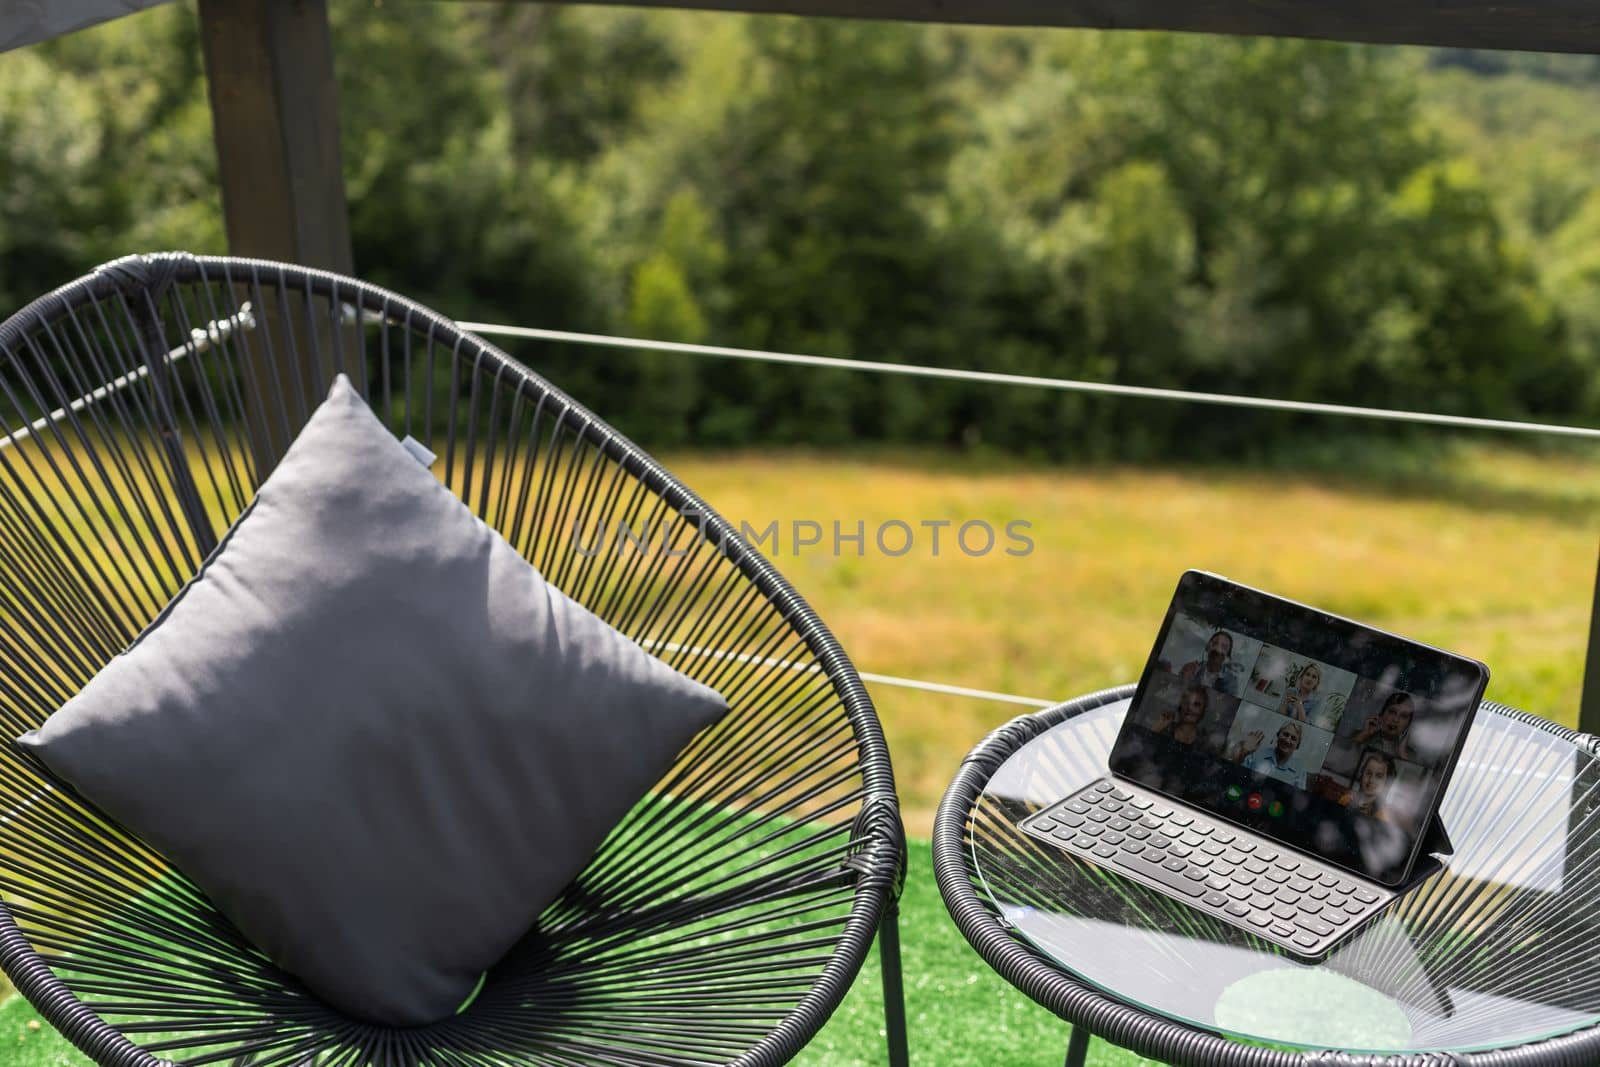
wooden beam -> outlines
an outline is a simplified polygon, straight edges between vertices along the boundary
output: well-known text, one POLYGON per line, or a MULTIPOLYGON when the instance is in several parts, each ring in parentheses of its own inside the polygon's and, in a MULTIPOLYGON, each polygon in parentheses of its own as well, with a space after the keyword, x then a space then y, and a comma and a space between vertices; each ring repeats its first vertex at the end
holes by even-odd
MULTIPOLYGON (((202 46, 210 97, 226 231, 231 254, 295 263, 352 275, 353 257, 340 147, 337 92, 326 0, 199 0, 202 46)), ((287 402, 288 410, 310 410, 322 399, 335 373, 342 371, 362 382, 358 340, 347 326, 338 338, 326 307, 299 297, 289 299, 291 334, 273 339, 264 328, 242 335, 249 376, 264 398, 277 388, 299 394, 300 402, 287 402), (343 360, 329 358, 339 350, 343 360)), ((288 446, 296 430, 270 418, 264 402, 248 404, 246 413, 259 477, 265 477, 288 446)), ((236 296, 241 303, 250 297, 242 286, 236 296)))
POLYGON ((1022 26, 1193 31, 1219 34, 1313 38, 1373 43, 1427 45, 1489 49, 1600 53, 1600 4, 1592 0, 1189 0, 688 0, 574 0, 574 2, 817 16, 1022 26))
POLYGON ((325 0, 199 0, 202 42, 211 106, 228 243, 233 254, 283 260, 348 273, 354 267, 342 171, 332 45, 325 0))
POLYGON ((1586 660, 1579 716, 1579 729, 1587 733, 1600 734, 1600 562, 1597 567, 1593 606, 1590 619, 1586 660))

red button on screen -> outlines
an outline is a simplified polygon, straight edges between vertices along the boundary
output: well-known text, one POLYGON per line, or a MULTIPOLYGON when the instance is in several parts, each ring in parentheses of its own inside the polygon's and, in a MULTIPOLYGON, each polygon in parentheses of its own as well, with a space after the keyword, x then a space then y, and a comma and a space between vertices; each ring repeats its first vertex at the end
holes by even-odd
POLYGON ((1245 801, 1247 808, 1252 811, 1256 811, 1260 810, 1263 804, 1263 796, 1259 793, 1250 793, 1245 801))

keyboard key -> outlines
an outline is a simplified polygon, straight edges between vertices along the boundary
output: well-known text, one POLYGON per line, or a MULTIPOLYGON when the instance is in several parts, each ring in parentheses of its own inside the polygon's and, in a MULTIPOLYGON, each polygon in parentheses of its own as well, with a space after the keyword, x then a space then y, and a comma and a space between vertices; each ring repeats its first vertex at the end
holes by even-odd
POLYGON ((1167 851, 1169 846, 1168 840, 1160 835, 1151 835, 1148 839, 1147 843, 1148 847, 1154 850, 1167 851))
POLYGON ((1320 943, 1320 939, 1305 932, 1296 932, 1291 940, 1297 945, 1308 950, 1314 948, 1320 943))
POLYGON ((1295 927, 1285 922, 1276 919, 1269 924, 1268 929, 1274 934, 1281 938, 1292 938, 1297 931, 1295 927))
POLYGON ((1268 869, 1266 864, 1254 859, 1246 861, 1243 866, 1246 871, 1253 875, 1263 875, 1268 869))
POLYGON ((1132 794, 1120 789, 1113 787, 1110 791, 1110 795, 1118 801, 1128 801, 1132 799, 1132 794))
POLYGON ((1254 843, 1240 838, 1233 846, 1237 850, 1242 853, 1247 854, 1254 852, 1256 847, 1254 843))
POLYGON ((1212 870, 1216 873, 1225 877, 1231 877, 1235 872, 1235 867, 1220 860, 1213 861, 1212 870))
POLYGON ((1249 899, 1252 895, 1251 889, 1247 886, 1233 884, 1225 891, 1233 900, 1242 901, 1249 899))
POLYGON ((1182 873, 1185 878, 1198 882, 1202 882, 1208 877, 1204 871, 1186 865, 1182 873))
POLYGON ((1073 800, 1066 805, 1066 811, 1081 815, 1087 814, 1090 810, 1090 806, 1082 800, 1073 800))
POLYGON ((1310 890, 1309 895, 1313 900, 1321 901, 1329 899, 1329 890, 1319 884, 1310 890))
POLYGON ((1097 845, 1095 839, 1086 835, 1080 835, 1072 839, 1070 843, 1074 848, 1080 851, 1087 852, 1097 845))
POLYGON ((1188 898, 1199 898, 1204 891, 1198 885, 1167 869, 1167 864, 1154 864, 1144 859, 1135 857, 1125 861, 1126 867, 1143 875, 1158 883, 1171 889, 1188 898))
POLYGON ((1087 820, 1082 816, 1068 813, 1062 816, 1058 819, 1059 824, 1067 827, 1074 828, 1083 826, 1087 820))
POLYGON ((1123 846, 1125 852, 1136 855, 1146 852, 1146 846, 1140 841, 1134 840, 1126 842, 1123 846))
POLYGON ((1316 900, 1307 899, 1303 901, 1300 906, 1303 913, 1311 915, 1321 915, 1324 909, 1324 905, 1316 900))
POLYGON ((1253 926, 1263 929, 1270 927, 1274 921, 1269 914, 1257 911, 1250 913, 1247 917, 1247 922, 1253 926))
POLYGON ((1204 884, 1210 889, 1217 892, 1224 892, 1231 886, 1227 879, 1221 878, 1213 874, 1206 877, 1204 884))
POLYGON ((1120 816, 1111 818, 1108 824, 1113 830, 1121 832, 1126 831, 1131 828, 1132 824, 1120 816))
POLYGON ((1341 927, 1346 925, 1351 921, 1350 917, 1341 911, 1333 908, 1329 908, 1321 914, 1320 918, 1337 927, 1341 927))
POLYGON ((1358 901, 1365 904, 1371 904, 1376 903, 1379 899, 1378 895, 1363 889, 1357 888, 1353 894, 1358 901))
POLYGON ((1170 855, 1181 858, 1184 858, 1192 855, 1192 849, 1180 844, 1173 844, 1167 850, 1170 855))
POLYGON ((1226 898, 1220 893, 1213 890, 1205 893, 1201 899, 1204 903, 1213 908, 1224 908, 1228 903, 1226 898))
POLYGON ((1327 937, 1334 933, 1334 927, 1326 922, 1311 916, 1301 915, 1294 919, 1298 925, 1320 937, 1327 937))
POLYGON ((1288 873, 1277 867, 1272 867, 1266 873, 1267 879, 1276 884, 1280 885, 1286 883, 1290 877, 1288 873))
POLYGON ((1100 838, 1104 843, 1111 846, 1117 846, 1122 845, 1125 839, 1122 834, 1114 832, 1107 832, 1100 838))
POLYGON ((1226 845, 1232 844, 1235 839, 1234 835, 1225 831, 1219 830, 1213 834, 1214 840, 1221 844, 1226 845))
POLYGON ((1336 888, 1339 882, 1336 876, 1324 873, 1318 879, 1318 884, 1324 887, 1331 889, 1336 888))
POLYGON ((1218 857, 1222 856, 1225 850, 1223 846, 1213 841, 1205 843, 1202 847, 1202 851, 1208 855, 1214 857, 1218 857))
POLYGON ((1179 827, 1188 827, 1194 824, 1194 820, 1190 816, 1180 813, 1174 813, 1169 818, 1170 822, 1179 827))
POLYGON ((1299 906, 1302 899, 1301 895, 1286 887, 1282 887, 1275 895, 1275 899, 1285 904, 1299 906))
POLYGON ((1095 783, 1091 788, 1096 793, 1109 793, 1113 792, 1115 787, 1110 782, 1102 780, 1095 783))
POLYGON ((1057 825, 1055 821, 1049 818, 1038 818, 1032 825, 1034 829, 1048 833, 1056 829, 1057 825))
POLYGON ((1274 851, 1264 847, 1257 850, 1257 855, 1260 859, 1270 863, 1278 860, 1278 854, 1274 851))
POLYGON ((1118 854, 1118 850, 1106 844, 1098 844, 1091 850, 1095 856, 1106 859, 1114 858, 1118 854))
POLYGON ((1180 873, 1187 869, 1187 865, 1182 859, 1167 859, 1160 864, 1166 870, 1176 873, 1180 873))
POLYGON ((1151 836, 1150 831, 1139 825, 1133 825, 1128 828, 1127 835, 1131 838, 1142 841, 1147 839, 1151 836))
POLYGON ((1259 894, 1254 894, 1250 899, 1249 903, 1254 910, 1265 913, 1269 913, 1274 902, 1270 897, 1259 894))
POLYGON ((1271 914, 1276 918, 1287 922, 1291 922, 1295 920, 1297 916, 1297 912, 1293 908, 1283 904, 1277 904, 1271 910, 1271 914))
POLYGON ((1202 837, 1191 832, 1184 834, 1180 839, 1183 844, 1193 849, 1202 847, 1205 842, 1202 837))
POLYGON ((1250 914, 1249 908, 1242 904, 1236 901, 1230 901, 1223 907, 1226 913, 1235 917, 1242 918, 1250 914))
POLYGON ((1209 856, 1197 853, 1190 856, 1189 861, 1192 865, 1202 868, 1210 868, 1213 861, 1209 856))
POLYGON ((1352 901, 1345 901, 1342 906, 1344 911, 1352 916, 1363 914, 1366 910, 1365 906, 1359 903, 1352 901))
POLYGON ((1128 801, 1133 807, 1142 811, 1146 811, 1153 807, 1153 802, 1147 799, 1135 796, 1128 801))
POLYGON ((1155 818, 1165 820, 1173 814, 1173 809, 1159 804, 1156 804, 1151 807, 1150 812, 1155 818))
POLYGON ((1080 828, 1080 834, 1094 837, 1098 837, 1105 832, 1105 828, 1101 825, 1090 822, 1080 828))
POLYGON ((1088 815, 1088 819, 1098 823, 1104 823, 1108 822, 1111 816, 1103 810, 1091 810, 1088 815))

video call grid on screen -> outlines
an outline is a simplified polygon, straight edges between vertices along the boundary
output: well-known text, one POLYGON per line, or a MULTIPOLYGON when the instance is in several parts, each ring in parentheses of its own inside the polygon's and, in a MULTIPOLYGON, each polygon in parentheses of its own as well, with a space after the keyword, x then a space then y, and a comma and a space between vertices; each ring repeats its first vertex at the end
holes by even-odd
POLYGON ((1316 625, 1316 612, 1205 576, 1191 575, 1182 584, 1128 720, 1184 757, 1162 768, 1150 763, 1148 747, 1120 740, 1112 756, 1130 776, 1217 810, 1247 798, 1208 793, 1194 777, 1208 777, 1206 765, 1238 768, 1244 782, 1274 783, 1273 798, 1286 786, 1300 800, 1270 804, 1270 811, 1227 812, 1293 844, 1336 857, 1377 877, 1395 872, 1411 856, 1483 681, 1479 665, 1327 616, 1327 627, 1316 625), (1267 611, 1240 626, 1241 601, 1267 611), (1336 811, 1352 833, 1342 833, 1325 816, 1336 811), (1314 823, 1294 830, 1298 816, 1314 823), (1163 774, 1188 780, 1152 781, 1163 774))
MULTIPOLYGON (((1414 830, 1426 797, 1421 789, 1433 766, 1449 757, 1449 748, 1412 740, 1421 698, 1299 653, 1179 612, 1173 622, 1140 706, 1132 713, 1138 725, 1274 780, 1323 797, 1367 815, 1401 823, 1414 830)), ((1454 737, 1435 737, 1447 746, 1454 737)))

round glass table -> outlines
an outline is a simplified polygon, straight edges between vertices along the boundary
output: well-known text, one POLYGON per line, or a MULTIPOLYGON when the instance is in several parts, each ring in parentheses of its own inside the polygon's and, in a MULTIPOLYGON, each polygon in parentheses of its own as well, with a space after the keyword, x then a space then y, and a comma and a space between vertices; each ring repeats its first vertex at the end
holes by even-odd
MULTIPOLYGON (((1593 738, 1488 702, 1480 709, 1440 813, 1455 850, 1436 872, 1320 963, 1300 962, 1269 943, 1037 841, 1017 829, 1018 821, 1107 773, 1107 758, 1132 693, 1130 686, 1079 699, 1003 726, 970 753, 942 803, 935 826, 935 869, 947 906, 971 943, 997 971, 1068 1021, 1144 1054, 1173 1063, 1323 1064, 1377 1054, 1419 1062, 1600 1063, 1600 763, 1593 738)), ((1069 1061, 1081 1058, 1086 1035, 1075 1031, 1069 1061)))

